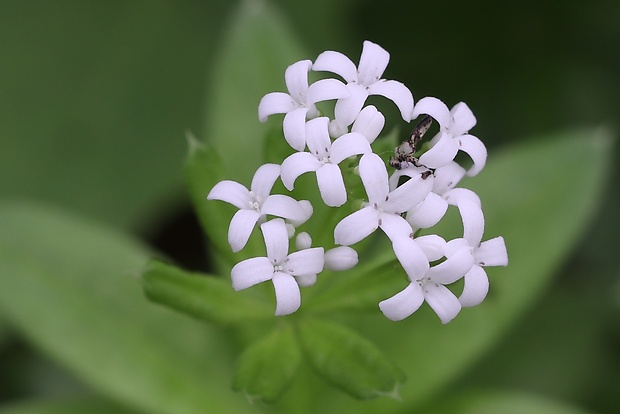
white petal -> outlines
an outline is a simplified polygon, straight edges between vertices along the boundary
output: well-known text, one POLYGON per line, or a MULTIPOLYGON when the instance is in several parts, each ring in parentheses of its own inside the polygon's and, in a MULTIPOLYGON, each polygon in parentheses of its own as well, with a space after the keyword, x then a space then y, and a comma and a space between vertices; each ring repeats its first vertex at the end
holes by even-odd
POLYGON ((312 286, 316 283, 317 279, 317 275, 315 274, 308 274, 310 275, 305 275, 295 276, 295 278, 297 282, 300 287, 307 287, 312 286))
POLYGON ((285 221, 285 223, 287 230, 287 234, 289 239, 292 239, 295 234, 296 229, 294 225, 288 221, 285 221))
POLYGON ((429 262, 424 252, 413 239, 406 237, 397 240, 393 242, 393 249, 398 260, 405 270, 410 280, 414 281, 423 278, 429 269, 429 262))
POLYGON ((446 165, 435 170, 434 175, 435 179, 434 181, 433 192, 442 195, 446 193, 449 190, 455 187, 465 175, 466 170, 457 163, 453 161, 446 165))
POLYGON ((359 164, 359 173, 370 203, 384 203, 389 191, 388 178, 387 170, 383 161, 379 156, 373 153, 366 153, 361 158, 359 164))
POLYGON ((382 301, 379 303, 379 307, 383 314, 389 319, 395 321, 403 320, 419 309, 424 300, 424 295, 419 285, 412 283, 403 290, 390 298, 382 301))
POLYGON ((228 240, 233 252, 238 252, 245 246, 252 232, 256 223, 261 215, 258 211, 243 209, 238 211, 237 211, 231 220, 228 233, 228 240))
POLYGON ((462 238, 458 238, 448 241, 443 247, 443 253, 446 258, 452 257, 454 255, 460 250, 465 247, 469 248, 470 251, 474 251, 472 247, 466 239, 462 238))
POLYGON ((268 197, 263 204, 261 209, 261 213, 280 217, 294 221, 303 221, 307 220, 307 212, 303 206, 299 204, 296 200, 289 196, 277 194, 268 197))
POLYGON ((380 46, 370 41, 364 41, 358 69, 358 82, 365 86, 370 86, 381 78, 389 62, 390 57, 388 52, 380 46))
POLYGON ((453 293, 446 287, 440 284, 434 285, 429 284, 424 287, 425 291, 425 299, 426 301, 439 317, 444 325, 454 319, 461 309, 461 304, 453 293))
POLYGON ((481 303, 487 295, 489 288, 489 281, 486 272, 479 265, 474 265, 470 271, 464 276, 464 288, 459 300, 459 301, 463 307, 470 307, 475 306, 481 303))
POLYGON ((313 213, 313 208, 311 203, 307 200, 300 200, 298 202, 303 209, 305 213, 304 217, 300 220, 294 220, 288 219, 288 220, 294 227, 298 227, 305 223, 312 215, 313 213))
POLYGON ((467 199, 462 199, 458 201, 457 206, 459 210, 463 224, 463 236, 469 243, 473 247, 479 245, 484 232, 484 218, 481 207, 472 201, 467 199))
POLYGON ((387 212, 400 213, 406 212, 423 201, 429 194, 433 185, 433 179, 432 175, 423 179, 421 175, 416 175, 390 193, 385 202, 381 203, 382 208, 387 212))
POLYGON ((275 316, 282 316, 290 314, 296 311, 300 307, 301 301, 301 296, 299 287, 294 277, 281 272, 275 272, 272 279, 274 287, 276 299, 276 307, 275 316))
POLYGON ((300 232, 296 237, 296 245, 297 249, 301 250, 310 248, 312 244, 312 239, 310 235, 306 232, 300 232))
POLYGON ((437 121, 442 128, 448 128, 450 124, 451 118, 450 112, 447 106, 443 102, 436 98, 432 97, 424 97, 417 102, 414 108, 413 114, 413 118, 416 118, 420 115, 425 114, 429 115, 437 121))
POLYGON ((428 150, 419 157, 419 163, 430 168, 437 168, 445 166, 453 161, 458 151, 458 143, 447 134, 441 132, 441 136, 434 146, 428 150))
POLYGON ((369 142, 361 133, 352 132, 341 136, 334 141, 330 150, 330 162, 334 164, 338 164, 347 158, 356 155, 367 153, 372 151, 369 142))
POLYGON ((338 80, 334 79, 323 79, 317 81, 310 85, 307 99, 308 103, 315 103, 329 100, 346 98, 349 93, 345 84, 338 80))
POLYGON ((301 104, 305 104, 308 90, 308 73, 312 66, 312 62, 309 60, 303 60, 290 65, 285 72, 285 81, 289 92, 292 98, 297 102, 301 104))
POLYGON ((401 177, 406 176, 411 178, 419 175, 429 170, 427 168, 421 167, 417 167, 413 165, 409 165, 407 168, 397 169, 393 172, 389 179, 389 188, 391 192, 398 187, 401 177))
POLYGON ((257 257, 248 259, 236 264, 231 271, 232 286, 237 291, 250 287, 254 285, 271 279, 274 271, 273 265, 267 257, 257 257))
POLYGON ((334 207, 338 207, 344 204, 347 199, 347 194, 342 174, 338 166, 334 164, 327 163, 316 170, 316 177, 321 197, 327 206, 334 207))
POLYGON ((236 182, 228 180, 224 180, 217 183, 212 189, 207 196, 207 200, 220 200, 231 204, 240 209, 246 209, 251 208, 251 204, 253 200, 248 189, 242 185, 236 182))
POLYGON ((473 166, 466 172, 469 177, 477 175, 485 166, 487 157, 487 151, 484 145, 477 137, 470 135, 464 135, 459 138, 460 144, 460 149, 468 154, 471 158, 473 162, 473 166))
POLYGON ((448 284, 453 283, 461 278, 470 270, 473 265, 474 260, 469 248, 465 247, 456 252, 455 254, 447 258, 447 260, 437 265, 430 268, 426 275, 427 277, 431 278, 434 282, 442 284, 448 284))
POLYGON ((265 122, 270 115, 282 113, 287 113, 298 107, 298 104, 294 101, 290 95, 280 92, 272 92, 274 93, 269 93, 262 98, 259 104, 258 111, 258 115, 260 122, 265 122))
POLYGON ((443 197, 447 202, 448 204, 456 206, 460 200, 468 200, 474 203, 479 207, 481 207, 481 202, 479 196, 471 190, 463 188, 455 188, 446 192, 443 197))
POLYGON ((312 69, 315 71, 328 71, 340 75, 348 83, 357 81, 357 69, 355 64, 345 55, 339 52, 331 51, 325 51, 318 56, 313 65, 312 69))
POLYGON ((342 219, 336 226, 334 230, 334 235, 335 243, 341 245, 351 245, 360 241, 372 233, 378 228, 379 222, 379 216, 377 212, 372 206, 368 206, 342 219))
POLYGON ((315 156, 307 152, 299 152, 291 155, 284 160, 281 166, 281 178, 284 185, 289 191, 293 190, 295 181, 300 175, 310 171, 315 171, 322 165, 315 156))
POLYGON ((440 259, 444 256, 443 249, 447 242, 440 236, 431 234, 418 237, 414 239, 415 241, 425 254, 429 262, 430 261, 435 261, 440 259))
POLYGON ((285 271, 294 276, 309 274, 316 274, 322 272, 324 265, 324 249, 321 247, 317 248, 311 248, 291 253, 287 258, 285 262, 285 271))
POLYGON ((474 115, 468 106, 464 102, 460 102, 453 107, 450 111, 450 114, 452 118, 452 124, 450 127, 450 132, 454 137, 468 133, 468 131, 476 125, 476 119, 474 115))
POLYGON ((408 238, 412 235, 413 231, 409 223, 402 217, 398 214, 382 212, 379 217, 379 226, 382 230, 393 243, 402 238, 408 238))
POLYGON ((339 119, 335 119, 331 121, 328 128, 329 132, 331 138, 337 138, 349 132, 348 129, 348 125, 346 125, 338 120, 339 119))
POLYGON ((273 219, 262 224, 261 225, 261 229, 265 243, 268 258, 270 259, 273 265, 280 263, 288 256, 289 241, 287 229, 285 223, 282 219, 273 219))
POLYGON ((298 108, 291 111, 285 115, 283 123, 283 129, 284 137, 288 144, 294 149, 298 151, 303 151, 306 144, 306 118, 308 109, 304 107, 298 108))
POLYGON ((503 237, 500 236, 483 242, 474 252, 474 256, 477 264, 481 266, 508 266, 508 260, 507 251, 503 237))
POLYGON ((364 107, 358 115, 351 129, 352 132, 360 133, 367 139, 369 143, 373 143, 382 130, 385 124, 385 118, 383 114, 377 110, 375 106, 370 105, 365 107, 364 107))
POLYGON ((250 187, 252 192, 259 201, 264 201, 269 195, 275 182, 280 177, 280 166, 277 164, 264 164, 259 167, 255 173, 250 187))
POLYGON ((402 119, 408 122, 411 120, 414 107, 414 100, 411 92, 403 83, 392 80, 382 80, 371 86, 368 91, 370 95, 380 95, 389 99, 395 103, 399 109, 402 119))
POLYGON ((406 220, 410 223, 413 228, 429 228, 438 223, 445 214, 449 205, 442 197, 437 194, 430 192, 424 200, 414 208, 407 211, 406 220))
POLYGON ((341 125, 349 126, 354 122, 360 113, 365 102, 368 96, 368 90, 364 87, 354 83, 346 85, 349 93, 348 97, 337 100, 334 110, 334 114, 337 122, 341 125))
POLYGON ((335 271, 344 271, 353 268, 358 262, 358 255, 355 250, 347 246, 338 246, 340 247, 333 248, 325 252, 324 258, 325 262, 324 265, 325 269, 335 271))
POLYGON ((329 118, 325 117, 321 117, 310 120, 306 124, 306 139, 308 148, 310 153, 318 158, 326 157, 329 153, 329 150, 331 146, 331 141, 328 130, 329 118))

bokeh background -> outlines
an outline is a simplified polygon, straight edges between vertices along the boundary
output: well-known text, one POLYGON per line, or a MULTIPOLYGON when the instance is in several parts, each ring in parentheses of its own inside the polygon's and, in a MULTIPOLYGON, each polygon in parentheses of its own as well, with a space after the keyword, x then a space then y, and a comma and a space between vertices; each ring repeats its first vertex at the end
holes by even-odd
MULTIPOLYGON (((54 205, 92 219, 127 230, 194 270, 207 268, 204 243, 184 187, 181 167, 186 151, 185 131, 203 137, 213 70, 236 1, 156 1, 0 0, 0 198, 24 198, 54 205)), ((465 100, 479 119, 475 131, 491 151, 518 141, 533 140, 550 132, 600 126, 620 131, 620 3, 612 0, 532 2, 450 1, 443 2, 344 0, 316 0, 311 3, 273 0, 311 58, 328 49, 341 51, 356 61, 363 40, 372 40, 390 51, 392 60, 385 76, 405 82, 418 98, 428 95, 439 96, 450 105, 465 100)), ((569 401, 594 412, 615 413, 620 404, 620 269, 617 259, 620 228, 619 170, 615 168, 599 211, 549 289, 509 335, 498 344, 491 358, 479 362, 463 383, 507 387, 569 401)), ((34 348, 3 322, 0 312, 0 405, 32 396, 79 395, 87 387, 34 348)), ((588 174, 588 164, 575 164, 574 168, 588 174)), ((616 144, 614 158, 620 155, 616 144)))

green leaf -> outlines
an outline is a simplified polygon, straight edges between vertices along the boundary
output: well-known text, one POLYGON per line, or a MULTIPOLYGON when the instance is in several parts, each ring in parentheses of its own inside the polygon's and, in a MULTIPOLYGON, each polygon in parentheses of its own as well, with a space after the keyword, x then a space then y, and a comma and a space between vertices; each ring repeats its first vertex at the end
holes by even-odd
MULTIPOLYGON (((490 154, 488 164, 479 176, 464 182, 462 186, 472 188, 481 198, 486 220, 485 239, 501 235, 506 239, 510 264, 505 268, 486 268, 490 281, 490 292, 485 301, 478 307, 463 309, 454 321, 444 326, 426 304, 404 322, 389 322, 377 310, 371 314, 352 313, 343 315, 346 322, 371 339, 385 352, 401 362, 401 368, 409 374, 409 381, 401 388, 403 398, 412 408, 454 379, 483 355, 540 296, 596 212, 610 168, 612 139, 606 130, 581 130, 549 137, 540 137, 536 140, 507 148, 502 153, 490 154)), ((372 295, 364 286, 365 280, 372 284, 377 278, 398 277, 391 270, 368 272, 360 279, 353 268, 350 272, 339 275, 341 293, 355 295, 357 289, 372 295)), ((456 214, 453 220, 447 220, 429 231, 450 237, 459 236, 462 227, 456 214)), ((342 310, 357 309, 360 305, 341 296, 342 310)), ((337 411, 349 406, 347 401, 334 396, 332 403, 337 411)), ((380 406, 368 406, 368 412, 385 412, 380 406)), ((401 285, 384 300, 406 286, 406 280, 399 278, 401 285)), ((337 303, 329 311, 334 314, 338 308, 337 303)))
POLYGON ((244 412, 248 406, 229 390, 231 378, 229 371, 233 357, 224 333, 151 303, 144 297, 138 277, 149 255, 145 248, 125 236, 63 213, 25 203, 10 203, 0 207, 0 311, 7 321, 31 343, 68 370, 101 392, 128 405, 153 413, 203 413, 206 406, 218 413, 229 410, 244 412))
POLYGON ((207 196, 216 183, 224 179, 226 174, 220 158, 212 147, 197 140, 192 134, 187 133, 188 148, 188 155, 185 161, 184 167, 185 181, 197 215, 203 229, 211 241, 213 247, 221 257, 227 258, 229 262, 234 262, 234 256, 227 242, 228 238, 228 225, 237 208, 220 200, 207 200, 207 196))
POLYGON ((266 1, 243 1, 240 8, 231 23, 220 48, 221 52, 211 81, 213 85, 207 104, 206 131, 206 139, 223 158, 225 165, 230 166, 230 179, 248 185, 255 171, 263 162, 263 140, 271 125, 282 124, 282 116, 275 115, 267 124, 261 124, 258 120, 258 105, 262 97, 269 92, 286 91, 284 72, 288 66, 298 60, 307 58, 288 27, 266 1))
POLYGON ((0 53, 7 64, 0 65, 0 110, 3 120, 0 124, 0 176, 12 178, 0 181, 0 197, 34 197, 113 224, 144 230, 153 218, 159 218, 178 205, 183 183, 178 166, 184 155, 183 130, 201 126, 205 69, 211 61, 217 37, 214 30, 222 19, 224 4, 138 3, 103 2, 87 7, 81 2, 61 0, 56 2, 14 3, 1 2, 0 7, 0 53))
MULTIPOLYGON (((418 399, 437 390, 444 383, 452 379, 490 348, 532 304, 550 283, 555 271, 566 258, 596 212, 605 180, 610 170, 611 139, 606 130, 583 130, 551 137, 547 137, 506 149, 503 153, 491 154, 487 168, 478 176, 463 184, 473 190, 481 197, 486 220, 485 239, 501 235, 505 238, 508 250, 509 264, 507 268, 486 268, 490 281, 490 292, 486 300, 477 307, 463 310, 456 319, 446 326, 439 324, 436 316, 425 305, 425 311, 391 327, 376 333, 380 335, 401 335, 397 343, 385 343, 395 354, 408 356, 405 360, 407 371, 414 370, 418 373, 407 385, 412 399, 418 399), (441 358, 429 358, 428 349, 441 358), (585 165, 587 169, 577 167, 585 165)), ((441 229, 439 235, 448 232, 441 229)))
POLYGON ((560 401, 522 392, 500 391, 480 391, 463 392, 440 400, 438 404, 429 405, 423 412, 431 412, 435 414, 535 414, 541 413, 548 414, 587 414, 587 411, 566 402, 560 401))
POLYGON ((338 324, 316 320, 305 320, 298 326, 298 336, 306 357, 310 364, 325 380, 358 399, 370 399, 382 396, 390 396, 399 399, 399 387, 405 380, 404 374, 371 342, 353 331, 338 324))
POLYGON ((34 400, 6 405, 0 408, 0 414, 82 414, 86 413, 91 414, 135 414, 139 413, 138 411, 130 410, 117 404, 95 397, 66 400, 34 400))
POLYGON ((200 319, 224 325, 237 324, 254 321, 258 319, 273 319, 273 305, 268 305, 267 300, 261 301, 252 296, 257 290, 248 290, 241 292, 234 291, 229 280, 224 280, 210 275, 186 272, 172 265, 157 261, 151 261, 142 275, 145 293, 149 299, 200 319))
POLYGON ((290 326, 283 326, 273 330, 268 336, 257 341, 244 350, 238 361, 233 384, 233 390, 244 392, 250 400, 258 399, 270 403, 277 401, 291 384, 298 369, 301 359, 301 351, 290 326))

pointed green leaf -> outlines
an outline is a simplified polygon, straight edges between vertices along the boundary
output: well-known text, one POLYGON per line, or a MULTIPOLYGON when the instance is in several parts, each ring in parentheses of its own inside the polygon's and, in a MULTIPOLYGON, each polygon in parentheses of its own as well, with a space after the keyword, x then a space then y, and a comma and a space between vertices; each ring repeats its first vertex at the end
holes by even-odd
POLYGON ((207 200, 207 196, 216 183, 226 178, 226 173, 220 157, 212 147, 199 141, 189 132, 187 136, 188 146, 188 154, 185 161, 184 170, 186 184, 197 215, 203 229, 211 241, 212 245, 223 258, 227 258, 229 262, 234 262, 234 256, 227 242, 228 238, 228 225, 237 208, 229 204, 218 200, 207 200))
POLYGON ((258 399, 270 403, 275 402, 291 384, 295 376, 301 360, 301 352, 292 330, 289 326, 283 326, 275 329, 267 336, 250 345, 241 355, 236 368, 233 385, 234 390, 243 392, 251 400, 258 399))
MULTIPOLYGON (((596 212, 610 168, 611 140, 608 132, 603 130, 583 130, 554 137, 545 137, 509 148, 500 153, 490 154, 488 165, 479 176, 464 182, 463 186, 475 190, 482 200, 486 220, 485 239, 501 235, 505 238, 508 250, 509 264, 507 268, 486 268, 490 281, 490 292, 485 301, 477 307, 464 309, 450 324, 443 325, 426 304, 405 321, 396 323, 386 320, 378 310, 368 317, 352 316, 350 323, 376 341, 380 348, 402 361, 405 372, 412 373, 402 390, 404 399, 413 402, 422 400, 458 375, 494 344, 541 294, 596 212)), ((454 221, 448 220, 435 230, 441 235, 456 236, 462 231, 457 215, 454 221)), ((355 290, 364 284, 364 278, 354 279, 348 290, 354 296, 355 290)), ((365 277, 370 279, 384 275, 379 272, 369 272, 365 277)), ((407 281, 403 280, 399 290, 405 287, 407 281)), ((344 274, 340 276, 344 283, 348 275, 344 274)))
POLYGON ((101 392, 128 405, 153 413, 203 413, 206 406, 216 412, 227 411, 242 412, 248 406, 229 389, 231 360, 230 343, 225 340, 222 332, 153 304, 145 298, 137 278, 149 255, 146 249, 128 237, 60 212, 24 203, 11 203, 0 205, 0 311, 5 319, 31 343, 68 370, 101 392))
MULTIPOLYGON (((233 253, 228 242, 228 229, 231 219, 238 210, 235 206, 220 200, 207 200, 207 196, 213 187, 221 180, 228 179, 226 169, 222 164, 221 156, 211 145, 202 143, 189 133, 187 137, 189 150, 185 163, 184 173, 188 189, 201 225, 211 242, 210 246, 216 251, 216 259, 224 262, 214 264, 221 265, 220 272, 228 274, 232 265, 246 258, 264 255, 264 243, 257 225, 244 250, 239 253, 233 253)), ((250 184, 242 184, 249 188, 250 184)))
MULTIPOLYGON (((207 103, 206 132, 206 141, 213 145, 223 158, 225 164, 231 168, 229 178, 248 186, 255 170, 263 163, 263 138, 270 127, 258 121, 258 105, 262 97, 269 92, 281 91, 285 92, 284 72, 289 65, 300 59, 307 59, 290 30, 277 13, 270 7, 268 2, 258 1, 243 1, 231 24, 220 48, 221 54, 213 73, 211 95, 207 103)), ((271 121, 276 125, 282 123, 282 115, 275 115, 271 121)))
POLYGON ((316 320, 305 320, 298 326, 298 336, 307 359, 316 372, 327 381, 358 399, 370 399, 382 396, 389 396, 399 399, 399 387, 405 380, 405 376, 382 352, 378 347, 368 340, 355 332, 338 324, 316 320))
POLYGON ((200 319, 224 325, 233 324, 238 324, 259 319, 273 319, 273 305, 259 300, 252 296, 257 290, 248 290, 241 292, 234 291, 229 280, 224 280, 210 275, 186 272, 172 265, 157 261, 151 261, 142 275, 145 292, 149 299, 200 319))

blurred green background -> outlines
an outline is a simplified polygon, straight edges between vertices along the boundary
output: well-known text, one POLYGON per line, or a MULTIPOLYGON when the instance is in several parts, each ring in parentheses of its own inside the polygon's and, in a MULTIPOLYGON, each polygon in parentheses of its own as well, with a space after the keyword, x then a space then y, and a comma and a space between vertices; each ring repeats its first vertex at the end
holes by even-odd
MULTIPOLYGON (((0 198, 18 198, 44 202, 129 231, 191 268, 204 268, 204 246, 184 188, 181 166, 186 152, 185 131, 192 131, 201 139, 210 110, 206 102, 213 81, 213 62, 217 59, 230 16, 238 2, 225 1, 33 1, 1 0, 0 11, 0 198)), ((487 1, 439 2, 346 0, 338 2, 319 0, 309 3, 280 0, 274 2, 311 58, 328 49, 342 51, 356 62, 365 38, 382 45, 393 56, 385 76, 406 83, 418 99, 427 95, 438 96, 450 105, 462 100, 467 102, 479 120, 474 132, 493 151, 516 141, 531 140, 550 132, 601 126, 619 131, 620 61, 620 3, 612 0, 499 3, 487 1)), ((556 276, 554 284, 488 358, 478 363, 462 381, 464 385, 503 387, 560 399, 599 413, 615 413, 620 404, 620 268, 616 258, 620 240, 620 197, 617 191, 620 173, 616 167, 595 220, 556 276)), ((0 312, 0 404, 38 396, 80 395, 86 387, 34 348, 2 320, 0 312)), ((589 165, 579 163, 573 167, 588 175, 589 165)))

